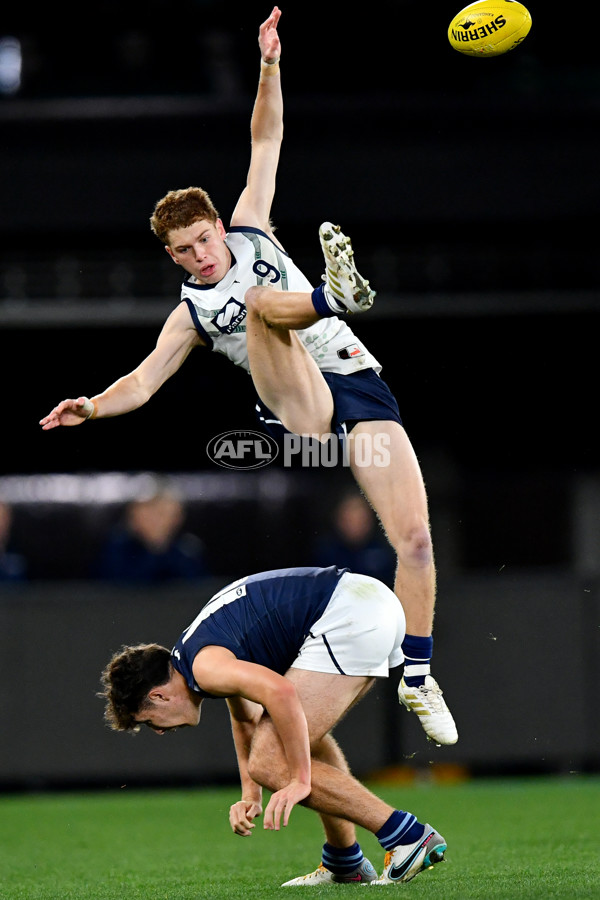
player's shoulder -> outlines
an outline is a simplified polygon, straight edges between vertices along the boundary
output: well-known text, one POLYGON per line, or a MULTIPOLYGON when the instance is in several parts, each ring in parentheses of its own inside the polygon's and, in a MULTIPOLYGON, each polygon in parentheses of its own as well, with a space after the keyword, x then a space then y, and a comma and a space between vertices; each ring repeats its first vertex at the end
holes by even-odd
POLYGON ((173 339, 182 341, 191 346, 197 345, 201 346, 205 344, 204 340, 198 332, 185 297, 182 292, 181 301, 176 305, 167 318, 162 329, 160 339, 172 341, 173 339))
POLYGON ((182 295, 179 303, 172 309, 164 323, 163 330, 180 331, 182 332, 187 331, 194 327, 190 315, 189 309, 182 290, 182 295))
POLYGON ((266 248, 270 246, 287 255, 287 253, 279 241, 274 234, 270 227, 266 229, 253 225, 240 224, 230 226, 226 236, 226 241, 229 247, 237 245, 249 245, 255 248, 260 245, 266 248))

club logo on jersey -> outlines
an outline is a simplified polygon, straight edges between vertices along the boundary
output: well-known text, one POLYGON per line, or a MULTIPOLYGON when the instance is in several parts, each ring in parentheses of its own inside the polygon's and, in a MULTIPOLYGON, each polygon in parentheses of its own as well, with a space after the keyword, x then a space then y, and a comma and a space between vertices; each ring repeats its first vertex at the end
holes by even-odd
POLYGON ((256 431, 230 431, 221 434, 211 439, 206 448, 207 455, 217 465, 231 469, 257 469, 265 466, 274 461, 280 451, 274 439, 264 433, 256 431))
POLYGON ((223 334, 232 334, 245 318, 247 314, 247 310, 244 304, 234 298, 230 298, 224 306, 211 321, 214 326, 223 334))
POLYGON ((345 360, 353 359, 362 356, 364 356, 364 352, 358 344, 354 344, 337 351, 337 354, 340 359, 345 360))

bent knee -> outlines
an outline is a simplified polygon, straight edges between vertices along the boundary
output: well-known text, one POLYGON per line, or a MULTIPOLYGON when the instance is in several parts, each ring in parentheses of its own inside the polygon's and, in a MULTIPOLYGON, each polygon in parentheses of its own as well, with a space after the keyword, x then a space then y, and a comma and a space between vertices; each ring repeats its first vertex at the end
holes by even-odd
POLYGON ((246 291, 245 298, 246 307, 249 315, 254 315, 269 324, 269 311, 272 305, 272 288, 257 285, 251 287, 246 291))
POLYGON ((287 770, 287 765, 279 739, 269 718, 263 718, 257 728, 250 749, 248 761, 248 773, 254 781, 269 790, 276 790, 284 783, 287 770))
POLYGON ((433 550, 431 537, 429 528, 425 525, 410 529, 407 533, 403 535, 396 548, 399 561, 405 565, 412 568, 427 568, 433 561, 433 550))
POLYGON ((252 752, 248 761, 248 774, 253 781, 270 791, 277 791, 285 782, 285 778, 280 766, 269 754, 256 753, 252 752))

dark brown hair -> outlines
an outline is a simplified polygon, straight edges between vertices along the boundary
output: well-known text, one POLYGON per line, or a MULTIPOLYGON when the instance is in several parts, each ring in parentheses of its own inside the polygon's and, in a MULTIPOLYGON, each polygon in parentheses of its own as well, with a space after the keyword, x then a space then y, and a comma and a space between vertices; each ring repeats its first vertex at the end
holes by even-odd
POLYGON ((107 723, 113 730, 135 732, 139 731, 139 725, 134 718, 148 703, 148 694, 154 688, 165 684, 170 680, 171 672, 170 651, 157 644, 142 644, 135 646, 123 646, 119 652, 115 653, 101 675, 102 690, 98 695, 106 700, 104 716, 107 723))

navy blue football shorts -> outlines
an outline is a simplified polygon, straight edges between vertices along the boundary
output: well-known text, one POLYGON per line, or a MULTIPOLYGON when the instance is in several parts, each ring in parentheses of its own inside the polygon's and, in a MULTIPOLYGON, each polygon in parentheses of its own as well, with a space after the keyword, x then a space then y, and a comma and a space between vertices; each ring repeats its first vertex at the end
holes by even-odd
MULTIPOLYGON (((332 431, 341 436, 349 433, 358 422, 367 421, 394 421, 402 425, 398 404, 389 387, 373 368, 345 375, 328 372, 322 373, 332 393, 334 404, 334 410, 332 422, 332 431)), ((256 412, 262 427, 276 439, 281 439, 288 431, 258 397, 256 412)))

